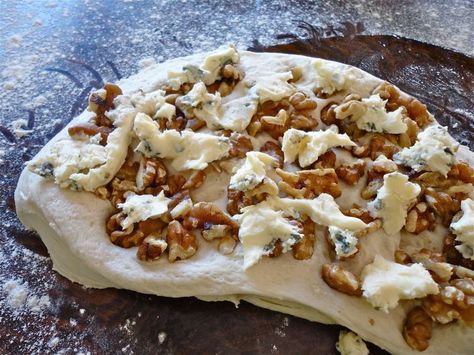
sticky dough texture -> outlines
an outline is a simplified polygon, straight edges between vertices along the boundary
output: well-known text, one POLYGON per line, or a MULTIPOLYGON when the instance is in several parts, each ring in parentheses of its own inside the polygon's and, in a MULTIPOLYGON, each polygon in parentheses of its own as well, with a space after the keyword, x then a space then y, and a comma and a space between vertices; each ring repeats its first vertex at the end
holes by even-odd
MULTIPOLYGON (((109 202, 101 200, 90 193, 65 190, 24 169, 21 175, 15 195, 18 216, 25 225, 39 232, 50 253, 55 270, 70 279, 89 287, 100 288, 111 287, 128 289, 143 293, 174 297, 195 296, 206 301, 221 300, 246 300, 259 306, 280 311, 311 320, 326 323, 338 323, 351 329, 364 338, 393 353, 408 354, 419 354, 405 343, 401 333, 406 312, 400 305, 388 314, 375 310, 365 299, 347 296, 328 287, 320 275, 321 266, 329 261, 328 244, 318 235, 313 258, 303 261, 296 261, 289 253, 274 259, 265 258, 244 273, 241 244, 231 255, 221 255, 213 244, 200 239, 197 254, 188 260, 170 263, 164 258, 152 263, 142 263, 136 257, 136 248, 125 249, 112 245, 105 230, 105 219, 113 212, 109 202), (376 321, 370 326, 369 319, 376 321)), ((165 81, 167 70, 179 70, 186 63, 202 63, 205 53, 181 58, 152 66, 133 76, 118 83, 126 95, 130 95, 141 89, 146 92, 158 89, 165 81)), ((435 327, 429 348, 423 354, 471 353, 474 340, 474 330, 454 324, 446 327, 435 327)), ((391 261, 400 241, 400 234, 388 238, 381 230, 361 240, 360 251, 350 263, 356 273, 378 253, 391 261)), ((241 51, 241 63, 247 78, 251 78, 263 68, 288 69, 296 65, 306 66, 311 58, 279 54, 258 54, 241 51)), ((351 88, 365 97, 382 81, 354 67, 355 73, 360 77, 351 88)), ((68 136, 66 127, 37 154, 44 155, 52 143, 68 136)), ((91 113, 84 112, 67 126, 87 121, 91 113)), ((218 204, 222 206, 222 196, 215 196, 218 204)), ((351 196, 351 191, 343 191, 343 197, 351 196)))

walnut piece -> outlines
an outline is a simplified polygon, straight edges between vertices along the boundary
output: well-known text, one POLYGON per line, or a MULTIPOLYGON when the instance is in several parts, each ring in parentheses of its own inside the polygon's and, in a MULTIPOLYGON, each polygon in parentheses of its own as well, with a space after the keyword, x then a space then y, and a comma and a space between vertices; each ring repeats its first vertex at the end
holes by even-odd
POLYGON ((165 240, 162 239, 158 236, 151 234, 144 239, 142 244, 138 247, 137 252, 137 258, 142 261, 153 261, 158 260, 165 251, 168 245, 165 240))
POLYGON ((348 184, 353 185, 357 184, 361 177, 364 176, 366 163, 362 160, 349 164, 344 164, 336 168, 336 173, 339 179, 348 184))
POLYGON ((169 248, 168 255, 168 259, 170 262, 174 262, 177 260, 184 260, 189 258, 195 254, 198 246, 196 238, 194 234, 187 229, 178 221, 174 220, 168 225, 166 237, 166 242, 169 248))
POLYGON ((283 179, 279 184, 280 189, 288 195, 297 198, 312 198, 316 197, 322 193, 327 193, 336 198, 342 194, 338 184, 338 178, 334 170, 335 169, 325 169, 303 170, 294 173, 290 173, 277 168, 276 173, 283 179))
POLYGON ((280 146, 276 143, 271 141, 267 141, 260 149, 260 151, 267 154, 271 156, 275 159, 277 160, 279 168, 283 168, 284 162, 284 154, 280 146))
POLYGON ((298 241, 298 242, 294 244, 292 249, 293 257, 297 260, 304 260, 308 259, 312 256, 314 251, 315 235, 315 223, 309 218, 305 218, 302 222, 298 222, 299 226, 303 233, 303 238, 298 241))
POLYGON ((405 226, 405 230, 410 233, 419 234, 425 230, 429 230, 431 231, 435 229, 435 217, 433 213, 428 208, 426 203, 420 202, 415 205, 408 213, 406 220, 405 226))
POLYGON ((446 324, 456 320, 461 320, 468 326, 474 326, 474 280, 467 278, 456 279, 444 284, 440 285, 440 292, 436 295, 430 295, 423 299, 422 306, 423 308, 432 319, 442 324, 446 324))
POLYGON ((362 292, 360 287, 359 282, 356 278, 352 273, 348 271, 343 269, 340 265, 336 264, 324 264, 321 271, 323 280, 325 281, 327 285, 336 290, 343 293, 353 296, 361 296, 362 292))
POLYGON ((412 348, 419 351, 423 351, 427 349, 429 345, 429 341, 432 335, 432 329, 433 321, 424 310, 423 308, 418 306, 414 308, 408 313, 403 329, 403 336, 407 344, 412 348))

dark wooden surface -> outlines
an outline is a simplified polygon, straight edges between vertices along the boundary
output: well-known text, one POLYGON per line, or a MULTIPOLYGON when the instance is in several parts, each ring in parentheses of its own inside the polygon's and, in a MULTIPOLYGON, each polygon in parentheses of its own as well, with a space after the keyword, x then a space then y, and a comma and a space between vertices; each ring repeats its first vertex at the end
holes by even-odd
MULTIPOLYGON (((321 325, 278 313, 265 310, 244 303, 237 309, 230 303, 205 303, 192 298, 174 299, 138 294, 130 291, 113 289, 101 290, 85 289, 57 275, 48 261, 30 263, 38 269, 27 267, 28 259, 15 259, 12 253, 24 248, 36 254, 47 256, 47 252, 36 234, 21 227, 18 221, 9 217, 0 236, 4 254, 9 255, 0 268, 3 279, 13 275, 25 279, 34 290, 47 285, 52 304, 39 315, 27 312, 17 315, 7 308, 0 310, 0 354, 50 353, 62 350, 67 354, 82 351, 111 354, 125 353, 146 354, 162 353, 169 354, 304 354, 309 353, 336 354, 334 346, 340 327, 321 325), (59 340, 49 343, 55 336, 59 340)), ((473 110, 474 60, 461 54, 412 40, 389 36, 369 36, 361 34, 363 26, 346 24, 340 28, 319 28, 303 25, 306 35, 299 39, 291 35, 283 36, 277 40, 294 43, 265 48, 257 42, 252 46, 253 50, 304 54, 336 60, 357 66, 393 83, 428 104, 429 108, 442 123, 448 125, 453 135, 473 148, 474 142, 472 118, 473 110)), ((42 134, 22 140, 8 137, 15 149, 7 152, 7 163, 0 166, 3 177, 1 193, 6 204, 4 214, 12 216, 14 210, 13 191, 22 165, 40 145, 62 126, 64 122, 42 134)), ((78 109, 73 104, 60 108, 65 112, 78 109)), ((371 354, 384 353, 371 345, 371 354)), ((0 131, 8 135, 4 126, 0 131)))

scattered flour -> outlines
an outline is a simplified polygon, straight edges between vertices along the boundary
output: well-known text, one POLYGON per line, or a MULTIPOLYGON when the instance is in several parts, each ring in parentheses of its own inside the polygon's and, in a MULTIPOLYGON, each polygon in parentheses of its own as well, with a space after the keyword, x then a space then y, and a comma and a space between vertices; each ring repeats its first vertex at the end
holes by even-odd
POLYGON ((50 300, 48 295, 43 295, 39 296, 34 294, 34 290, 31 290, 26 282, 23 282, 17 279, 11 279, 3 283, 3 291, 6 301, 6 305, 11 308, 14 312, 29 311, 36 313, 40 313, 51 306, 50 300))
POLYGON ((24 129, 28 126, 28 121, 25 119, 18 119, 11 122, 11 124, 12 130, 16 137, 19 138, 26 136, 32 132, 32 130, 24 129))
POLYGON ((156 64, 155 58, 151 57, 147 57, 138 61, 138 63, 137 63, 140 69, 143 69, 150 66, 154 64, 156 64))
POLYGON ((162 344, 166 341, 167 337, 167 334, 163 331, 158 334, 158 340, 160 344, 162 344))

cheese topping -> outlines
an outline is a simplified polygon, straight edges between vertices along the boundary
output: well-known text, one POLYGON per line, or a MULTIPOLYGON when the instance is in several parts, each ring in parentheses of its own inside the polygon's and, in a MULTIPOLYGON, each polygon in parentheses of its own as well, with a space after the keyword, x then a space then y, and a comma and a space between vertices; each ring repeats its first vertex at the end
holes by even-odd
POLYGON ((400 231, 404 225, 407 215, 407 210, 409 206, 417 197, 421 190, 420 185, 409 182, 407 176, 397 172, 384 175, 384 183, 382 188, 378 191, 376 199, 368 204, 367 208, 372 216, 382 218, 383 222, 383 229, 387 234, 392 235, 400 231))
POLYGON ((164 195, 164 191, 161 191, 159 195, 155 196, 151 195, 138 195, 131 193, 126 197, 126 201, 118 206, 127 216, 121 223, 121 225, 124 230, 135 223, 149 219, 159 217, 168 211, 168 204, 171 200, 164 195))
POLYGON ((456 236, 456 240, 462 244, 456 245, 455 248, 462 254, 464 258, 474 260, 474 200, 470 198, 462 201, 461 204, 462 216, 455 222, 451 222, 450 228, 456 236))
POLYGON ((165 101, 165 92, 161 90, 157 90, 146 94, 141 91, 131 96, 131 102, 138 112, 142 112, 155 119, 164 118, 171 120, 176 114, 176 110, 175 106, 170 104, 165 101))
POLYGON ((172 89, 177 90, 185 83, 195 83, 201 81, 206 85, 210 85, 222 78, 222 71, 226 64, 235 64, 239 62, 239 55, 234 46, 230 45, 227 47, 225 46, 218 49, 207 56, 201 66, 197 66, 193 64, 190 64, 183 66, 182 71, 168 71, 168 83, 172 89))
POLYGON ((283 216, 283 212, 274 210, 274 208, 269 202, 265 201, 255 205, 242 209, 242 214, 234 216, 240 225, 238 237, 243 246, 244 254, 244 269, 247 269, 258 262, 263 255, 269 255, 273 249, 273 243, 278 240, 282 241, 283 252, 288 251, 296 242, 302 238, 299 229, 286 218, 283 216))
POLYGON ((331 129, 321 131, 307 132, 291 128, 284 133, 282 144, 282 149, 284 153, 285 162, 293 163, 298 156, 298 161, 301 167, 306 167, 317 161, 320 155, 324 154, 329 148, 340 146, 345 147, 349 147, 357 145, 349 138, 348 134, 339 134, 331 129))
POLYGON ((294 86, 287 82, 293 78, 293 74, 290 71, 286 72, 282 72, 278 73, 272 72, 259 73, 259 77, 257 82, 253 82, 250 91, 251 94, 258 98, 258 100, 261 104, 267 101, 272 101, 277 102, 292 95, 296 90, 294 86))
POLYGON ((174 169, 181 171, 191 169, 198 170, 202 170, 206 168, 210 162, 221 159, 227 156, 230 148, 230 143, 228 138, 202 133, 195 133, 191 131, 185 131, 179 132, 175 130, 166 130, 162 133, 155 122, 148 116, 142 113, 138 113, 135 120, 134 129, 137 136, 140 140, 140 143, 135 150, 142 152, 145 156, 152 157, 167 158, 172 160, 171 165, 174 169))
POLYGON ((372 306, 381 310, 387 313, 398 305, 399 300, 421 298, 431 294, 436 294, 439 292, 438 287, 427 270, 420 264, 416 263, 408 266, 389 261, 378 255, 377 254, 373 263, 365 266, 361 273, 363 295, 372 306))
POLYGON ((256 111, 257 107, 256 101, 249 96, 239 97, 222 104, 221 95, 217 92, 215 95, 208 93, 206 86, 201 82, 195 84, 192 90, 188 94, 178 98, 175 105, 184 113, 187 118, 197 117, 201 120, 206 122, 207 127, 214 130, 223 128, 239 132, 244 130, 247 127, 256 111))
POLYGON ((310 64, 303 68, 303 77, 297 82, 297 86, 307 92, 311 92, 319 91, 324 94, 331 95, 337 91, 341 91, 347 88, 353 79, 353 72, 351 68, 343 64, 319 59, 314 59, 310 64))
POLYGON ((342 258, 346 258, 357 253, 358 249, 357 247, 358 239, 353 232, 333 226, 330 226, 328 230, 330 239, 334 245, 336 253, 338 259, 342 258))
POLYGON ((446 177, 452 166, 456 163, 455 155, 460 145, 450 136, 446 128, 439 125, 433 125, 418 134, 418 141, 411 148, 406 148, 394 155, 393 159, 396 163, 411 167, 414 171, 427 171, 438 172, 446 177))
POLYGON ((336 344, 336 348, 341 355, 368 355, 369 351, 365 343, 358 335, 353 332, 349 331, 340 331, 338 341, 336 344))
POLYGON ((262 182, 266 175, 267 171, 271 168, 276 166, 277 162, 272 156, 260 152, 252 151, 246 153, 246 158, 244 164, 237 170, 235 172, 230 181, 230 188, 241 191, 248 191, 253 189, 262 182))
POLYGON ((370 96, 369 98, 364 98, 360 101, 354 100, 335 108, 336 119, 342 119, 349 117, 356 122, 356 124, 359 129, 371 132, 377 132, 393 134, 399 134, 407 132, 408 127, 404 120, 402 107, 400 107, 396 110, 388 113, 385 108, 387 100, 382 100, 379 94, 370 96))
POLYGON ((340 211, 339 207, 332 196, 323 192, 317 198, 309 199, 273 198, 272 201, 278 208, 295 217, 301 214, 307 215, 315 223, 325 226, 332 226, 351 231, 357 231, 368 226, 361 220, 357 218, 346 216, 340 211))
POLYGON ((108 117, 113 121, 115 128, 108 136, 106 146, 97 145, 97 139, 83 140, 62 140, 54 143, 46 156, 41 156, 28 163, 28 169, 44 177, 54 178, 55 182, 61 187, 76 190, 94 191, 99 187, 110 182, 125 160, 130 142, 130 134, 135 113, 131 106, 122 99, 123 103, 114 110, 108 113, 108 117))

